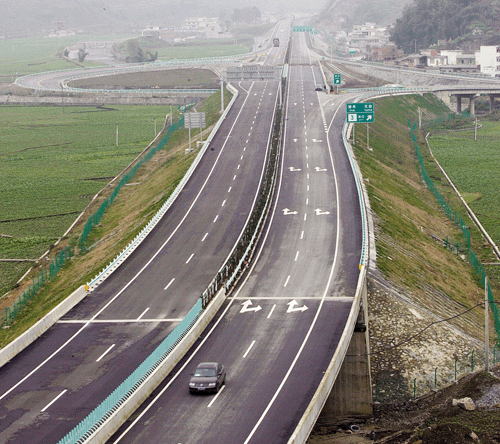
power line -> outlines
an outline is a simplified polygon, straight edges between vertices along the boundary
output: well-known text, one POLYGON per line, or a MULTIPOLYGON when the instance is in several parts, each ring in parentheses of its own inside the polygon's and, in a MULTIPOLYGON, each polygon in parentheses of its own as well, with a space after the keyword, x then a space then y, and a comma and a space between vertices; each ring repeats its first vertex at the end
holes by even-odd
MULTIPOLYGON (((441 323, 450 321, 454 319, 462 316, 470 312, 478 307, 484 307, 484 301, 454 316, 437 321, 432 322, 414 335, 390 347, 384 349, 384 350, 362 354, 346 355, 346 357, 361 357, 381 354, 399 347, 407 343, 421 335, 427 330, 433 326, 441 323)), ((500 301, 491 301, 490 304, 500 304, 500 301)))

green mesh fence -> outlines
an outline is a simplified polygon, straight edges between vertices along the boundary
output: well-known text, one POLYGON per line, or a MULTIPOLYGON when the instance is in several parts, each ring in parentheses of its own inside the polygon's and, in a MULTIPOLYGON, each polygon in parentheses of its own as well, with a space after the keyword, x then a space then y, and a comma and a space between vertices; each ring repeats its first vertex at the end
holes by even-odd
MULTIPOLYGON (((415 146, 417 156, 420 166, 422 176, 430 191, 433 193, 441 207, 447 215, 461 230, 465 244, 464 249, 467 253, 467 258, 479 277, 483 288, 485 287, 486 274, 483 266, 475 254, 471 249, 469 228, 465 224, 461 216, 457 212, 452 210, 451 208, 430 178, 425 170, 422 156, 419 149, 416 136, 414 132, 416 124, 412 125, 408 120, 408 125, 410 128, 410 133, 415 146)), ((488 281, 488 297, 489 303, 493 316, 497 336, 497 340, 500 344, 500 316, 498 306, 495 299, 490 285, 488 281)))
POLYGON ((34 278, 32 282, 15 300, 10 306, 5 308, 5 318, 2 323, 2 324, 6 326, 10 325, 17 315, 32 299, 36 294, 44 285, 48 281, 52 281, 65 262, 71 260, 71 249, 67 247, 63 249, 49 265, 49 267, 44 269, 34 278))
MULTIPOLYGON (((169 127, 165 135, 156 147, 154 147, 141 157, 131 170, 124 175, 109 197, 103 202, 99 208, 87 221, 83 229, 80 241, 81 252, 85 250, 85 242, 94 226, 98 225, 107 208, 111 205, 121 189, 125 185, 133 178, 143 163, 149 161, 159 150, 163 149, 168 142, 171 134, 184 126, 184 114, 180 120, 169 127)), ((185 108, 188 109, 191 105, 185 108)))

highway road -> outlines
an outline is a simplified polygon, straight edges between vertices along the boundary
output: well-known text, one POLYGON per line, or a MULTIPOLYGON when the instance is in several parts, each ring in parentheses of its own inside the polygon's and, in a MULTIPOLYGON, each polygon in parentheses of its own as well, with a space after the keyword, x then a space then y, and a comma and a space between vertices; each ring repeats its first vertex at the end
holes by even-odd
POLYGON ((310 401, 335 351, 350 311, 359 273, 358 267, 361 250, 361 219, 355 183, 342 141, 341 129, 345 119, 345 102, 349 96, 330 96, 315 91, 315 85, 322 82, 317 65, 312 65, 304 34, 295 34, 293 38, 285 132, 279 183, 270 220, 259 246, 256 259, 238 290, 233 293, 201 340, 135 415, 109 442, 114 443, 164 442, 169 443, 286 443, 310 401), (195 396, 188 394, 188 380, 198 362, 218 360, 227 367, 227 383, 217 395, 195 396))
POLYGON ((171 331, 193 306, 223 263, 239 237, 253 206, 264 168, 277 96, 278 82, 241 84, 239 97, 196 171, 170 210, 147 239, 119 269, 80 304, 31 346, 0 369, 0 442, 17 443, 40 443, 57 442, 121 383, 171 331))

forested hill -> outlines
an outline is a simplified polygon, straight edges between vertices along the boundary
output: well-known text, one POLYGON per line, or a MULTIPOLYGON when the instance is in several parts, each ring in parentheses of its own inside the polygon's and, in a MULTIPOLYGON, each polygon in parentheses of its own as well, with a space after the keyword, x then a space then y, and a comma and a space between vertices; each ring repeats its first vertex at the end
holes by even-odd
POLYGON ((320 29, 325 28, 333 30, 342 30, 351 31, 353 25, 360 25, 366 22, 374 22, 380 25, 392 25, 396 20, 400 16, 405 5, 411 2, 411 0, 328 0, 322 10, 312 19, 312 24, 320 29))
POLYGON ((417 50, 437 44, 438 40, 444 40, 448 41, 447 49, 476 50, 481 45, 495 45, 500 44, 500 0, 415 0, 412 4, 407 5, 403 10, 402 16, 397 20, 392 31, 392 40, 407 53, 412 53, 417 47, 417 50))

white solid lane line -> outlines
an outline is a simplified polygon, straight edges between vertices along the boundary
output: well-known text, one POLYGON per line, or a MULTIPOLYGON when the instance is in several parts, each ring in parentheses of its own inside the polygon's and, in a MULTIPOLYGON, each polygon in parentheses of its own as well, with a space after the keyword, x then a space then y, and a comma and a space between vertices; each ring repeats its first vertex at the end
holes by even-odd
POLYGON ((165 290, 167 290, 175 280, 175 278, 172 278, 171 280, 164 289, 165 290))
MULTIPOLYGON (((137 319, 138 320, 139 320, 148 312, 150 308, 149 307, 145 309, 142 313, 137 319)), ((173 282, 174 278, 173 280, 170 282, 173 282)), ((167 285, 167 287, 165 289, 169 287, 167 285)))
POLYGON ((67 392, 67 389, 65 389, 53 400, 40 411, 43 412, 46 410, 54 403, 63 395, 67 392))
POLYGON ((256 341, 255 340, 253 341, 252 342, 243 356, 243 358, 246 358, 249 353, 254 345, 256 341))
POLYGON ((96 361, 96 362, 100 362, 104 357, 105 356, 114 348, 116 344, 112 344, 96 361))

